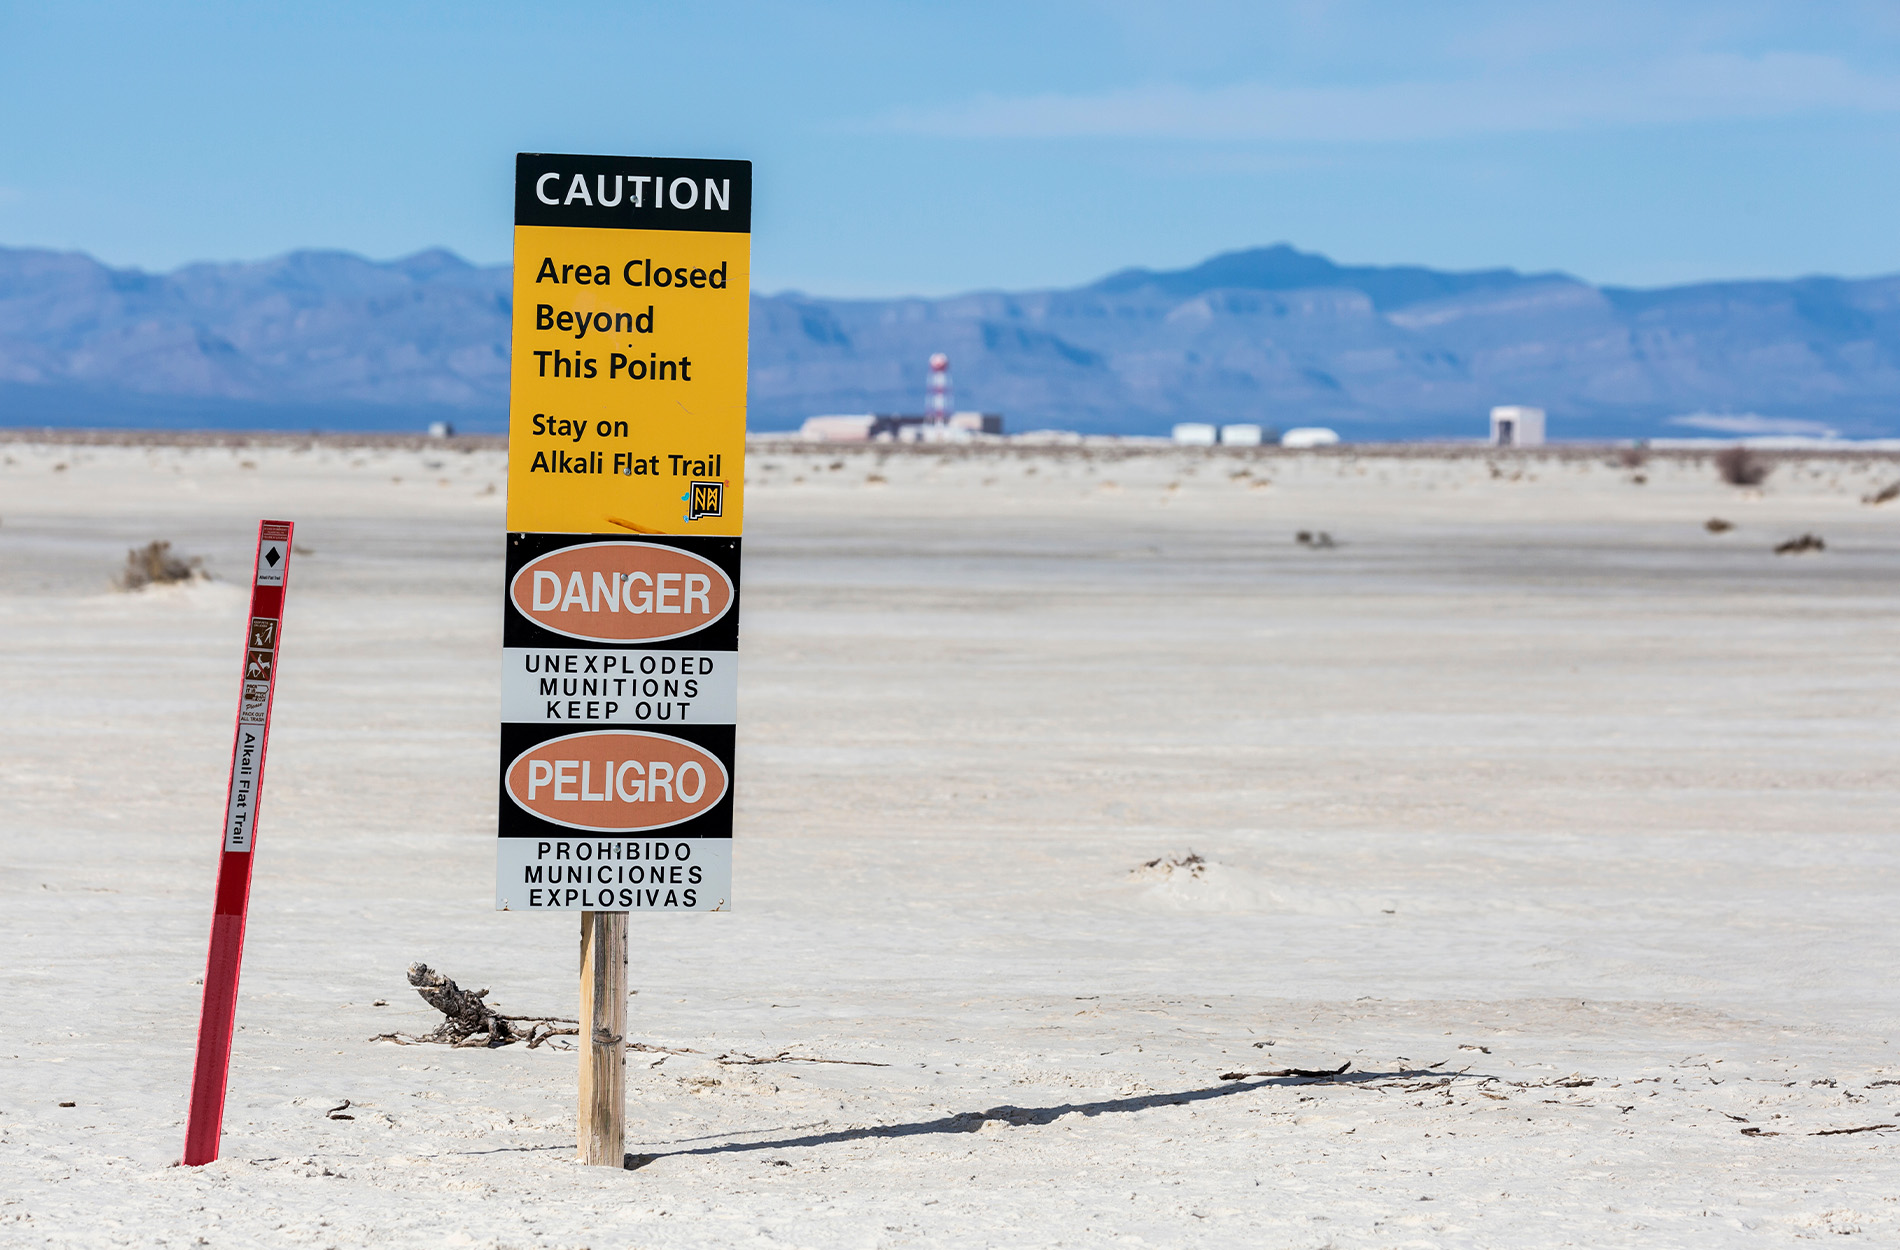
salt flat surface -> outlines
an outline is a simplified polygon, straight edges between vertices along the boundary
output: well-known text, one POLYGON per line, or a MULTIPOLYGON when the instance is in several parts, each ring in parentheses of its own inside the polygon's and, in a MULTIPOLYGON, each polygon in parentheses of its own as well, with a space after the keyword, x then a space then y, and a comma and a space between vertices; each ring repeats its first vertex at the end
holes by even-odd
POLYGON ((1900 506, 1860 502, 1900 473, 1889 459, 1782 461, 1761 491, 1736 491, 1695 460, 1093 453, 876 454, 754 449, 746 551, 735 912, 634 919, 629 1094, 634 1171, 573 1164, 574 1054, 400 1046, 370 1038, 432 1025, 402 972, 425 960, 516 1012, 573 1012, 576 920, 491 911, 502 523, 498 453, 379 449, 78 447, 0 444, 0 1191, 0 1245, 901 1246, 905 1245, 1680 1246, 1900 1239, 1900 1001, 1894 709, 1900 706, 1900 506), (108 587, 128 547, 161 537, 241 581, 259 515, 299 521, 222 1161, 178 1169, 245 603, 232 581, 123 594, 108 587), (1351 1063, 1335 1081, 1233 1075, 1351 1063), (1777 558, 1772 545, 1811 530, 1827 550, 1777 558))

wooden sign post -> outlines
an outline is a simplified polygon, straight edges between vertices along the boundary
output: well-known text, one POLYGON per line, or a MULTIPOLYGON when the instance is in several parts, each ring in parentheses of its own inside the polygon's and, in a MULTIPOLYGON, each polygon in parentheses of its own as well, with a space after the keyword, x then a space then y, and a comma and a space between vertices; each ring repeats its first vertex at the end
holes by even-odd
POLYGON ((498 909, 582 913, 578 1157, 586 1163, 623 1167, 629 912, 727 911, 730 905, 740 559, 744 484, 751 165, 742 161, 524 154, 517 156, 497 878, 498 909))
POLYGON ((580 1019, 585 1033, 580 1064, 578 1111, 578 1158, 584 1163, 619 1167, 624 1165, 625 1040, 627 1008, 628 913, 616 911, 585 911, 581 913, 580 1019))
POLYGON ((220 861, 203 994, 183 1163, 194 1166, 218 1159, 253 861, 253 850, 265 763, 293 529, 291 521, 260 521, 244 656, 220 861))

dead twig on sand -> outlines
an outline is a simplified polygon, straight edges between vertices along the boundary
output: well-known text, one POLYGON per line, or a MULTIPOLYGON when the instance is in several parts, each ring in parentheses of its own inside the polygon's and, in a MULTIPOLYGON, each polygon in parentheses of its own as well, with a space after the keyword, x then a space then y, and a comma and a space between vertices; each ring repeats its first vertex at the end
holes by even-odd
POLYGON ((1809 1134, 1814 1136, 1847 1135, 1897 1128, 1899 1125, 1888 1123, 1848 1128, 1817 1131, 1809 1134))
POLYGON ((859 1066, 889 1067, 891 1064, 869 1061, 859 1061, 795 1055, 785 1051, 773 1056, 759 1057, 741 1054, 722 1054, 713 1061, 723 1064, 738 1066, 758 1065, 782 1062, 802 1062, 859 1066))
POLYGON ((1587 1078, 1578 1073, 1574 1073, 1566 1077, 1546 1080, 1521 1082, 1507 1081, 1502 1083, 1521 1089, 1560 1088, 1581 1088, 1590 1087, 1596 1084, 1597 1078, 1587 1078))
MULTIPOLYGON (((710 1057, 713 1062, 729 1066, 751 1066, 783 1062, 802 1062, 859 1066, 888 1067, 892 1065, 886 1063, 794 1055, 788 1051, 782 1051, 775 1055, 761 1057, 739 1052, 726 1052, 710 1057)), ((689 1048, 667 1047, 629 1041, 625 1047, 631 1051, 672 1055, 684 1054, 703 1055, 707 1052, 689 1048)))
POLYGON ((1311 1070, 1292 1068, 1251 1072, 1234 1072, 1221 1074, 1219 1079, 1226 1081, 1260 1078, 1281 1078, 1290 1077, 1319 1080, 1331 1079, 1345 1073, 1351 1065, 1349 1060, 1333 1070, 1311 1070))

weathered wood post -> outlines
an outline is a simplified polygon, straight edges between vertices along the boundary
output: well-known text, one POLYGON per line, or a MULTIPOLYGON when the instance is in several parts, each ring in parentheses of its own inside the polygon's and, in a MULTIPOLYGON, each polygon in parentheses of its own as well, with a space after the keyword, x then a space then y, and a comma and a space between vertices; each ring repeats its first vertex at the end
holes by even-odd
POLYGON ((577 1158, 584 1164, 622 1167, 625 1159, 625 1046, 628 993, 627 973, 628 913, 620 911, 582 911, 581 920, 579 1020, 582 1026, 577 1131, 577 1158))

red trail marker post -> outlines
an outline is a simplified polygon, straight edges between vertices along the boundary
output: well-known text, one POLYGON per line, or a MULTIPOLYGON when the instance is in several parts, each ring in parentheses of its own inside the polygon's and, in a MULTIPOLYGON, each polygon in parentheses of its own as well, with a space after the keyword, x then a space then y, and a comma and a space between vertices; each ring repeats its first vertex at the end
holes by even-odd
POLYGON ((252 868, 253 849, 265 762, 293 530, 291 521, 261 521, 247 631, 214 912, 211 930, 183 1163, 191 1167, 218 1159, 252 868))

